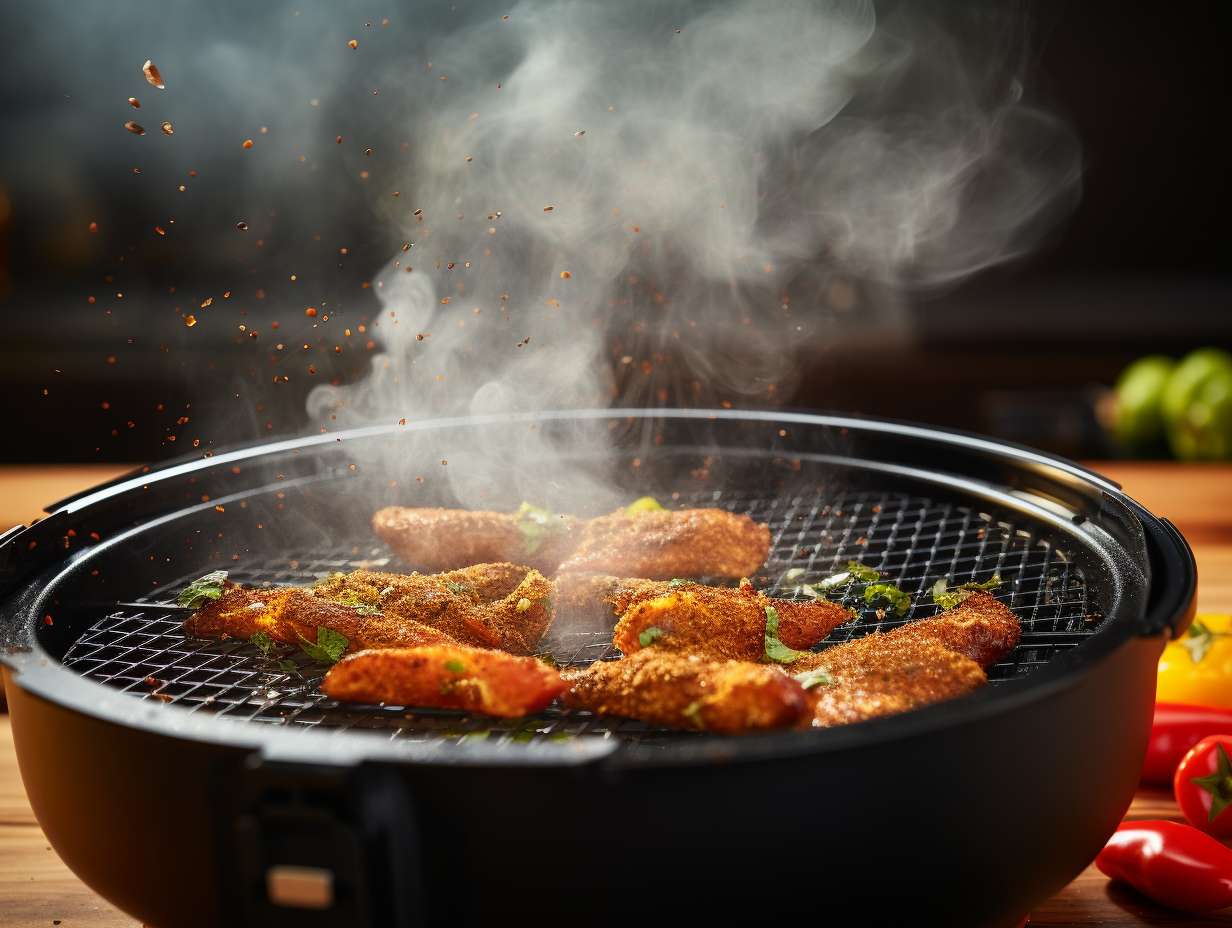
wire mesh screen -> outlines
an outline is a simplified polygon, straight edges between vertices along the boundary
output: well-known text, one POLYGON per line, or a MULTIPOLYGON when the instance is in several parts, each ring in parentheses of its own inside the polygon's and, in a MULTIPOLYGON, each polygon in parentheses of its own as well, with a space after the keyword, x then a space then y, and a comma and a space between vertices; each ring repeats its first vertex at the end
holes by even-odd
MULTIPOLYGON (((859 612, 857 620, 836 629, 819 648, 937 613, 929 591, 940 578, 953 584, 1001 577, 994 593, 1014 611, 1024 627, 1021 643, 1007 660, 989 669, 992 685, 1001 685, 1033 670, 1092 634, 1102 619, 1089 600, 1085 577, 1063 549, 1030 528, 1007 523, 971 508, 910 495, 860 493, 766 498, 751 494, 698 494, 680 503, 743 512, 771 526, 772 545, 768 562, 753 582, 774 596, 801 596, 800 585, 817 583, 857 559, 912 596, 910 609, 902 616, 863 602, 863 583, 843 588, 840 601, 859 612)), ((185 637, 181 626, 188 612, 173 605, 174 595, 196 572, 132 603, 123 603, 89 627, 65 654, 64 663, 88 677, 142 698, 174 703, 189 710, 278 725, 376 730, 391 738, 423 741, 474 738, 502 739, 514 742, 584 736, 625 738, 651 744, 704 734, 663 731, 641 723, 555 707, 523 720, 500 720, 444 710, 340 704, 319 692, 322 669, 303 654, 265 655, 241 640, 204 640, 185 637)), ((383 545, 368 541, 228 566, 232 580, 251 585, 309 584, 333 572, 365 567, 398 571, 401 567, 383 545)), ((620 656, 610 644, 610 632, 567 633, 551 632, 542 650, 561 664, 579 665, 620 656)))

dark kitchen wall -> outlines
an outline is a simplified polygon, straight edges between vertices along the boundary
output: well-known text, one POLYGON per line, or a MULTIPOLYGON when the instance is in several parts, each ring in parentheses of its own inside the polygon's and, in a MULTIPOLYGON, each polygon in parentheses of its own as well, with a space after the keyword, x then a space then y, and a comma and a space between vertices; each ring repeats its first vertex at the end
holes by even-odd
MULTIPOLYGON (((0 446, 4 460, 154 460, 308 427, 303 398, 315 382, 361 377, 379 340, 369 279, 399 250, 413 191, 397 189, 417 127, 412 113, 444 88, 433 62, 433 37, 470 19, 501 16, 509 4, 434 5, 375 10, 352 3, 74 3, 6 3, 0 11, 0 97, 0 382, 10 440, 0 446), (148 57, 161 67, 167 90, 150 87, 139 69, 148 57), (122 128, 127 119, 146 128, 141 137, 122 128)), ((861 307, 817 345, 794 403, 992 431, 1078 455, 1104 451, 1091 413, 1100 391, 1129 358, 1157 349, 1178 354, 1199 344, 1231 345, 1226 119, 1228 5, 1216 2, 1151 5, 1049 1, 1003 5, 1022 29, 1027 96, 1071 123, 1083 146, 1083 195, 1072 217, 1034 254, 945 291, 912 295, 896 305, 861 307)), ((968 41, 979 42, 987 22, 968 4, 932 4, 934 13, 968 41)))

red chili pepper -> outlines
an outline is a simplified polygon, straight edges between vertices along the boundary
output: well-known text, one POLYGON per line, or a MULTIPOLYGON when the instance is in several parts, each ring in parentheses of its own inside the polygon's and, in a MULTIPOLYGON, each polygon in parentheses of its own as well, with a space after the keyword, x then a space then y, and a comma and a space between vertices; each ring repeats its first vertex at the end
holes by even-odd
POLYGON ((1232 851, 1213 837, 1191 826, 1165 820, 1124 822, 1096 858, 1095 865, 1111 879, 1126 883, 1153 900, 1171 908, 1192 913, 1207 912, 1232 905, 1232 851))
POLYGON ((1177 768, 1174 779, 1174 795, 1183 814, 1190 823, 1201 830, 1218 837, 1232 836, 1232 735, 1216 735, 1202 739, 1184 755, 1177 768))
POLYGON ((1141 775, 1142 782, 1171 786, 1177 765, 1187 751, 1205 737, 1232 731, 1232 709, 1162 702, 1156 704, 1153 726, 1141 775))

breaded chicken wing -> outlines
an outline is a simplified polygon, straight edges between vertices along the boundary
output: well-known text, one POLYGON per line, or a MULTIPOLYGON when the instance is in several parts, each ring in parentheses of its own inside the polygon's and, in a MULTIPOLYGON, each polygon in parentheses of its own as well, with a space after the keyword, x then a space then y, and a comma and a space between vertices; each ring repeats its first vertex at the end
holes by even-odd
POLYGON ((403 706, 457 709, 499 717, 518 717, 540 711, 567 687, 557 670, 539 660, 456 644, 439 644, 420 647, 369 650, 350 655, 334 665, 323 679, 322 692, 339 701, 395 704, 403 706))
POLYGON ((310 588, 284 587, 250 589, 227 583, 220 598, 207 602, 185 622, 185 632, 193 636, 250 638, 260 630, 276 641, 292 644, 315 640, 318 627, 334 630, 349 640, 349 650, 408 646, 455 641, 522 654, 532 653, 552 620, 553 584, 536 571, 509 564, 482 565, 439 575, 400 575, 361 570, 329 577, 310 588))
POLYGON ((824 639, 835 627, 854 618, 851 613, 838 604, 822 600, 797 601, 767 597, 746 581, 738 588, 711 587, 695 583, 652 585, 626 581, 612 596, 615 608, 627 604, 614 632, 613 643, 628 656, 650 645, 659 650, 698 654, 715 659, 759 661, 764 657, 768 607, 774 607, 779 617, 778 638, 789 647, 804 650, 824 639))
POLYGON ((332 576, 314 586, 315 595, 338 602, 356 603, 391 616, 417 621, 438 630, 463 643, 494 648, 516 654, 532 654, 552 621, 554 602, 554 584, 537 571, 513 564, 484 564, 439 574, 398 574, 361 570, 332 576))
POLYGON ((598 713, 623 716, 667 726, 729 734, 791 726, 805 716, 809 702, 802 687, 777 667, 740 661, 716 661, 690 655, 648 649, 621 660, 596 662, 584 670, 565 674, 572 686, 562 698, 566 705, 598 713))
POLYGON ((868 635, 792 662, 788 671, 815 684, 808 690, 813 703, 812 726, 827 727, 897 713, 963 695, 984 685, 987 679, 984 668, 1005 657, 1016 645, 1022 632, 1018 620, 1006 606, 987 593, 977 592, 955 608, 933 618, 909 623, 888 633, 868 635))
POLYGON ((373 516, 374 531, 407 563, 436 571, 486 561, 510 560, 533 566, 544 572, 598 572, 664 579, 705 576, 739 577, 755 573, 763 565, 769 550, 769 528, 744 515, 713 509, 623 511, 585 521, 524 505, 515 513, 473 512, 465 510, 386 507, 373 516))
POLYGON ((527 507, 516 513, 486 512, 438 508, 411 508, 394 506, 383 508, 374 514, 372 522, 375 533, 388 544, 405 563, 431 571, 451 570, 479 563, 513 561, 533 567, 547 574, 552 573, 577 544, 578 520, 571 516, 558 515, 527 507))

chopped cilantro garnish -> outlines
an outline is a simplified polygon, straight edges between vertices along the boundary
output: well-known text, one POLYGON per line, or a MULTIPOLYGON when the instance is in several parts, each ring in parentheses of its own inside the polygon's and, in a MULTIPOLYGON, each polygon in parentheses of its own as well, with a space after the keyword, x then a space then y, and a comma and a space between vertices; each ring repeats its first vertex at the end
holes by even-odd
POLYGON ((549 510, 523 502, 514 514, 518 528, 522 535, 525 553, 530 556, 537 552, 550 535, 560 530, 562 526, 557 516, 549 510))
POLYGON ((268 658, 276 646, 275 643, 265 631, 257 631, 250 637, 249 641, 260 651, 263 656, 268 658))
POLYGON ((807 690, 820 685, 833 685, 835 681, 833 679, 826 670, 819 668, 814 670, 808 671, 795 675, 794 678, 803 688, 807 690))
POLYGON ((313 643, 297 632, 300 642, 301 650, 315 661, 331 664, 337 662, 349 644, 348 639, 334 630, 324 627, 317 627, 317 641, 313 643))
POLYGON ((179 594, 176 601, 178 605, 196 609, 201 608, 206 602, 218 600, 222 595, 225 581, 228 575, 226 571, 219 570, 207 574, 194 581, 179 594))
POLYGON ((445 668, 453 673, 462 673, 466 670, 464 665, 460 660, 453 659, 445 662, 445 668))
POLYGON ((361 615, 373 616, 382 614, 380 609, 366 602, 360 598, 359 594, 351 590, 344 590, 335 597, 333 597, 333 601, 337 603, 354 609, 361 615))
POLYGON ((469 592, 470 588, 465 585, 451 581, 446 581, 446 585, 449 590, 456 594, 463 594, 469 592))
POLYGON ((846 569, 852 575, 855 580, 862 582, 869 582, 879 580, 881 576, 880 571, 870 567, 863 565, 856 561, 852 560, 848 561, 846 569))
POLYGON ((866 603, 871 604, 880 599, 887 601, 895 612, 900 615, 905 614, 911 605, 910 595, 891 583, 873 583, 866 587, 863 595, 866 603))
POLYGON ((639 644, 643 647, 649 647, 656 641, 665 634, 663 629, 656 626, 650 626, 643 630, 638 636, 639 644))
POLYGON ((284 659, 279 661, 277 665, 280 670, 289 673, 297 672, 299 669, 298 665, 292 660, 288 659, 284 659))
POLYGON ((765 660, 783 664, 790 663, 802 656, 804 652, 797 651, 784 644, 779 638, 778 634, 780 618, 776 608, 772 606, 765 607, 766 621, 764 636, 764 652, 765 660))
POLYGON ((624 511, 629 515, 636 515, 642 513, 653 511, 662 511, 665 507, 653 497, 649 496, 643 496, 627 506, 624 511))
POLYGON ((932 587, 931 594, 933 601, 944 609, 954 608, 967 598, 973 592, 979 590, 991 590, 997 588, 1001 583, 1000 573, 994 573, 987 581, 965 583, 953 589, 947 589, 948 578, 942 578, 932 587))

